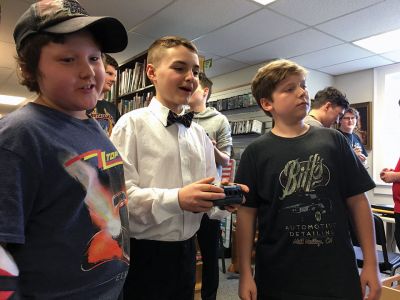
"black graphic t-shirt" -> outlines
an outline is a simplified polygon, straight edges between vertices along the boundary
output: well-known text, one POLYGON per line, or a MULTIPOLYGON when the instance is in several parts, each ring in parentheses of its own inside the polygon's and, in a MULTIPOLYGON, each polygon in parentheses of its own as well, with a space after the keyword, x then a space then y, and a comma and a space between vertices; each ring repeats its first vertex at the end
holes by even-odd
POLYGON ((258 209, 258 223, 259 237, 256 250, 256 282, 260 294, 290 299, 300 299, 303 295, 310 299, 332 299, 361 299, 360 286, 353 250, 348 231, 348 215, 345 199, 374 188, 375 184, 353 152, 345 138, 338 131, 324 128, 311 127, 307 133, 295 138, 284 138, 268 133, 248 146, 242 155, 235 182, 247 184, 250 189, 245 205, 258 209))
POLYGON ((99 100, 96 105, 94 109, 86 111, 90 116, 98 121, 100 125, 107 134, 109 137, 116 122, 120 117, 120 114, 115 104, 105 100, 99 100))
POLYGON ((7 243, 7 248, 15 259, 20 271, 19 292, 22 298, 49 299, 116 299, 121 290, 129 264, 129 257, 127 200, 123 173, 122 158, 94 119, 80 120, 41 105, 31 103, 0 120, 0 174, 2 181, 0 192, 0 242, 7 243))

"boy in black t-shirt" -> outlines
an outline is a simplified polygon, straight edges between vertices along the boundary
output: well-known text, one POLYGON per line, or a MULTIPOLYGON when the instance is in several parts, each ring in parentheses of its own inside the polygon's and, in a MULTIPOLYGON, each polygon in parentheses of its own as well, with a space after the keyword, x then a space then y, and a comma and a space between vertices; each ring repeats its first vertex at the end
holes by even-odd
POLYGON ((302 122, 309 108, 309 98, 305 83, 306 70, 291 61, 277 60, 259 69, 252 83, 252 92, 260 107, 275 120, 271 131, 248 146, 242 155, 235 182, 246 184, 249 188, 244 205, 238 209, 237 230, 239 261, 241 275, 239 289, 241 299, 319 300, 332 299, 361 300, 368 285, 370 299, 379 299, 380 291, 375 244, 370 206, 364 193, 375 186, 365 169, 341 134, 331 129, 311 127, 302 122), (359 276, 348 228, 350 214, 363 249, 365 265, 359 276), (255 275, 253 280, 250 257, 254 239, 256 217, 258 221, 258 240, 256 248, 255 275))
POLYGON ((122 159, 97 122, 86 115, 86 110, 93 108, 96 104, 104 82, 104 68, 101 58, 102 52, 120 52, 127 46, 127 33, 121 22, 111 17, 91 17, 77 1, 72 0, 54 1, 36 1, 18 20, 14 32, 18 61, 21 71, 22 84, 38 95, 35 100, 0 120, 0 175, 2 182, 0 186, 0 299, 118 299, 129 267, 129 243, 127 201, 122 159))
POLYGON ((112 131, 112 129, 116 122, 120 118, 120 114, 115 104, 109 101, 105 100, 105 94, 109 92, 112 88, 116 81, 117 75, 118 65, 114 58, 108 54, 104 54, 103 60, 106 74, 102 92, 100 96, 100 100, 98 100, 96 105, 93 109, 86 111, 90 116, 97 120, 105 132, 110 136, 112 131))

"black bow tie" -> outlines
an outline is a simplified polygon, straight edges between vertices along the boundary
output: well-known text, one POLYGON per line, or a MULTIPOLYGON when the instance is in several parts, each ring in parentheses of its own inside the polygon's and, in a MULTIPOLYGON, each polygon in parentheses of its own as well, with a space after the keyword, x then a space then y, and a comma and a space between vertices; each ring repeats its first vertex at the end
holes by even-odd
POLYGON ((170 110, 167 119, 167 123, 166 127, 167 127, 175 123, 176 122, 183 124, 185 127, 189 128, 191 124, 193 117, 194 113, 193 112, 189 112, 183 115, 178 115, 175 113, 171 111, 170 110))

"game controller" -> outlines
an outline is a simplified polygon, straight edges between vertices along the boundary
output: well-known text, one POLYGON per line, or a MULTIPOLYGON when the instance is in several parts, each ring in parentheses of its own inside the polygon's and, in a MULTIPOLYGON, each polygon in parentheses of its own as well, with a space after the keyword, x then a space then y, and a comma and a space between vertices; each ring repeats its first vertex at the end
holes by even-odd
POLYGON ((243 194, 241 189, 239 185, 221 185, 220 187, 224 189, 225 197, 224 199, 218 199, 213 201, 213 206, 217 206, 221 209, 224 209, 225 206, 228 206, 238 204, 242 204, 243 200, 243 194))

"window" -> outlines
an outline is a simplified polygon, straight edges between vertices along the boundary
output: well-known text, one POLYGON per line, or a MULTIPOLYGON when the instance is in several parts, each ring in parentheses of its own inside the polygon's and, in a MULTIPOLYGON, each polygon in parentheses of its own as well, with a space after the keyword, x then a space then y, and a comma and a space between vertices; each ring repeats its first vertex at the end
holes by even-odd
MULTIPOLYGON (((396 64, 375 69, 374 73, 375 83, 375 88, 373 116, 373 178, 378 185, 387 185, 380 180, 379 173, 384 168, 394 168, 400 156, 400 108, 399 104, 400 96, 400 64, 396 64)), ((391 194, 391 189, 385 189, 379 192, 386 194, 391 194)))

